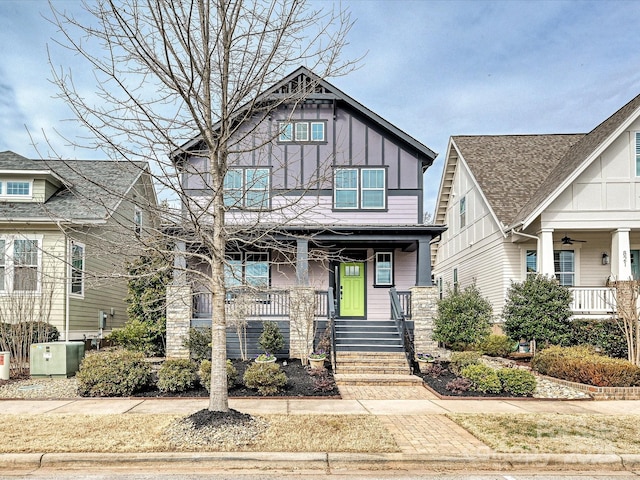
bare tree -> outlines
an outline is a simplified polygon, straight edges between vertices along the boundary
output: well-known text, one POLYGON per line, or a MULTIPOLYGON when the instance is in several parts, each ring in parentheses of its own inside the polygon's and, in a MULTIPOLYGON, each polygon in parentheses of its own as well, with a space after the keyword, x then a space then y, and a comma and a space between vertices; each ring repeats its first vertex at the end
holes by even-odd
POLYGON ((639 303, 640 295, 640 282, 636 280, 615 281, 616 299, 615 305, 617 314, 616 321, 621 330, 624 335, 627 345, 628 355, 628 360, 636 365, 640 365, 640 307, 639 303))
MULTIPOLYGON (((100 149, 112 158, 131 162, 142 157, 150 162, 160 194, 183 200, 182 212, 173 219, 176 227, 162 231, 175 244, 187 245, 184 252, 192 261, 175 267, 189 272, 212 293, 212 371, 209 410, 227 412, 225 280, 230 268, 224 268, 227 244, 266 246, 278 241, 273 233, 291 214, 291 209, 277 217, 272 209, 269 222, 251 210, 253 200, 235 199, 247 207, 230 223, 226 219, 230 205, 225 203, 224 183, 231 161, 254 152, 273 140, 280 132, 259 132, 261 122, 282 105, 295 105, 316 89, 313 82, 296 86, 265 97, 262 93, 286 73, 303 64, 321 78, 342 74, 352 68, 352 62, 339 62, 339 56, 351 24, 348 14, 342 10, 316 11, 302 0, 126 0, 98 0, 93 4, 84 4, 92 19, 79 19, 58 10, 52 2, 53 22, 60 28, 63 38, 60 44, 78 53, 97 78, 97 97, 88 96, 74 87, 72 72, 53 67, 54 81, 79 122, 89 131, 92 141, 81 142, 84 147, 100 149), (199 157, 207 168, 194 173, 211 194, 200 199, 189 199, 181 176, 190 174, 180 159, 199 157), (206 268, 188 269, 192 264, 203 264, 206 268)), ((310 182, 317 188, 325 176, 326 166, 319 166, 310 182)), ((293 217, 301 219, 309 207, 302 202, 293 217)), ((304 189, 305 178, 300 178, 296 190, 304 189)), ((151 244, 147 248, 162 248, 151 244)))

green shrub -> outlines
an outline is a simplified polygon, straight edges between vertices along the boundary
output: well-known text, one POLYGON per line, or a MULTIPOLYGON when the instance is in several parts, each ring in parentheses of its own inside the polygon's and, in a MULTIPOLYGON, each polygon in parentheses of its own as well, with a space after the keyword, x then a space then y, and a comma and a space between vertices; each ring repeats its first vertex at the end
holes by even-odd
MULTIPOLYGON (((210 393, 211 373, 211 360, 203 360, 200 365, 199 372, 199 379, 202 386, 210 393)), ((226 360, 227 389, 232 388, 237 384, 237 377, 238 373, 231 360, 226 360)))
POLYGON ((58 341, 59 337, 59 331, 55 326, 43 321, 23 321, 16 323, 4 323, 0 322, 0 348, 12 351, 16 351, 16 349, 12 349, 11 345, 16 346, 17 343, 21 343, 26 340, 29 345, 35 343, 42 343, 58 341))
POLYGON ((118 349, 116 350, 104 350, 87 354, 81 364, 76 376, 78 384, 78 393, 82 396, 100 397, 111 396, 128 396, 148 385, 151 378, 151 368, 142 353, 118 349))
POLYGON ((263 351, 267 353, 274 354, 283 348, 285 344, 284 338, 276 322, 270 321, 265 321, 261 324, 263 325, 263 330, 258 340, 258 344, 263 351))
POLYGON ((196 369, 194 363, 186 359, 169 359, 163 363, 158 373, 158 378, 157 387, 162 392, 183 392, 192 388, 197 380, 196 369))
POLYGON ((514 351, 515 342, 505 335, 499 335, 491 334, 482 341, 477 343, 474 347, 485 354, 490 356, 501 357, 505 357, 514 351))
POLYGON ((572 347, 565 347, 553 346, 538 352, 531 361, 531 368, 542 374, 570 381, 604 387, 624 387, 640 385, 640 368, 625 360, 606 357, 595 353, 593 347, 582 346, 572 347))
POLYGON ((273 363, 268 363, 264 364, 252 363, 246 370, 243 377, 244 384, 248 387, 256 390, 262 395, 272 395, 277 393, 287 384, 287 378, 285 373, 281 370, 280 365, 273 363))
POLYGON ((596 320, 582 319, 571 320, 570 346, 585 345, 589 345, 599 348, 603 354, 610 357, 627 359, 627 343, 619 325, 615 320, 609 319, 596 320))
POLYGON ((463 378, 466 378, 471 381, 473 385, 472 390, 473 390, 485 393, 498 393, 502 391, 502 385, 495 369, 482 364, 477 364, 473 365, 468 365, 461 369, 460 374, 463 378))
POLYGON ((164 355, 164 349, 165 327, 164 320, 160 321, 148 321, 136 319, 129 319, 122 328, 117 328, 112 331, 107 338, 113 345, 122 347, 128 350, 141 352, 148 357, 164 355))
POLYGON ((535 376, 528 371, 515 368, 502 368, 497 370, 497 374, 502 386, 503 391, 516 395, 523 395, 528 396, 532 395, 535 390, 537 382, 535 376))
POLYGON ((463 350, 470 344, 483 341, 490 333, 490 323, 492 315, 492 308, 489 302, 481 296, 475 285, 471 285, 461 292, 448 290, 446 297, 438 302, 437 315, 434 321, 434 327, 433 338, 438 341, 443 342, 455 350, 463 350))
POLYGON ((469 365, 476 365, 480 363, 480 359, 482 354, 478 351, 467 351, 463 352, 453 352, 451 356, 449 367, 453 374, 460 375, 461 369, 469 365))
POLYGON ((187 338, 183 340, 183 346, 189 349, 190 356, 194 361, 199 362, 206 360, 210 360, 212 355, 212 350, 211 346, 212 338, 212 330, 210 326, 205 328, 190 328, 189 333, 187 338))
POLYGON ((535 339, 539 347, 548 344, 560 345, 568 342, 570 335, 570 317, 572 313, 570 307, 572 296, 568 288, 559 285, 557 281, 541 275, 530 275, 523 283, 513 283, 507 293, 507 297, 503 313, 504 322, 503 329, 506 335, 516 342, 521 339, 530 340, 535 339))

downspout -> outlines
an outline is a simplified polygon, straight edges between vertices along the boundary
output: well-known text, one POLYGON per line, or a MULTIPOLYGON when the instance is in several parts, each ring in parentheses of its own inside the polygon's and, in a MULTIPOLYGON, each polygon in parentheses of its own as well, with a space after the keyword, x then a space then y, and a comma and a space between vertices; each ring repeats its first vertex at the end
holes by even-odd
POLYGON ((65 287, 64 295, 65 301, 65 342, 69 342, 70 328, 69 316, 70 312, 70 301, 69 297, 71 272, 70 271, 70 265, 69 261, 70 257, 70 241, 67 237, 62 228, 59 221, 56 221, 57 225, 61 232, 63 232, 65 240, 65 252, 64 256, 65 274, 65 279, 64 283, 65 287))

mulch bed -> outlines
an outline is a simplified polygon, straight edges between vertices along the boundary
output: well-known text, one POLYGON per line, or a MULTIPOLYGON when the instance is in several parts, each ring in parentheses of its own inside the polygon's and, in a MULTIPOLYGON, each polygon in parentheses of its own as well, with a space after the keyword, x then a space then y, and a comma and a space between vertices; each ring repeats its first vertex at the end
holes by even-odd
MULTIPOLYGON (((291 359, 284 361, 279 359, 277 362, 287 377, 287 384, 283 390, 271 397, 338 397, 339 393, 331 370, 326 370, 326 379, 324 383, 324 388, 318 389, 318 376, 311 376, 309 367, 304 367, 298 359, 291 359)), ((237 379, 238 385, 228 390, 229 397, 260 397, 261 395, 255 390, 248 388, 242 384, 242 378, 246 369, 253 361, 232 360, 232 362, 238 373, 237 379)), ((161 392, 154 388, 133 394, 136 397, 209 397, 209 393, 203 387, 199 387, 183 392, 174 393, 166 392, 161 392)))
MULTIPOLYGON (((523 395, 514 395, 506 392, 496 393, 485 393, 477 391, 468 390, 463 392, 458 392, 454 393, 446 388, 447 384, 452 381, 461 378, 451 372, 448 367, 449 362, 439 362, 445 369, 438 376, 434 376, 428 373, 428 371, 414 373, 418 376, 422 378, 426 385, 436 392, 441 396, 458 397, 489 398, 523 398, 523 395)), ((419 364, 423 371, 429 368, 423 364, 419 364)))

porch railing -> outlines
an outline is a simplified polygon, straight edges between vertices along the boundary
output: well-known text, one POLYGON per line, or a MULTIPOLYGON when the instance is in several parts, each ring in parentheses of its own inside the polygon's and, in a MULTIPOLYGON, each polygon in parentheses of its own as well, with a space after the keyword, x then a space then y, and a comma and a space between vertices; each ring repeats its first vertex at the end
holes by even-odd
POLYGON ((406 319, 411 319, 411 291, 396 291, 400 305, 406 319))
POLYGON ((569 287, 573 297, 570 307, 574 314, 597 315, 609 315, 615 313, 616 309, 616 297, 615 288, 609 287, 569 287))
MULTIPOLYGON (((251 294, 248 301, 245 306, 247 317, 288 317, 290 310, 290 296, 288 290, 270 290, 263 292, 256 292, 251 294)), ((212 314, 212 295, 207 292, 193 294, 193 318, 211 318, 212 314)), ((327 291, 316 291, 316 308, 315 317, 328 318, 329 302, 327 291)), ((239 291, 228 291, 225 303, 226 314, 230 313, 243 292, 239 291)))
POLYGON ((415 368, 413 339, 411 338, 411 334, 406 324, 406 316, 402 308, 399 293, 392 287, 389 291, 392 315, 392 318, 395 323, 402 341, 403 347, 407 361, 411 369, 412 374, 415 368))
POLYGON ((334 296, 333 289, 330 288, 327 293, 327 297, 328 319, 330 327, 331 337, 331 361, 332 369, 335 374, 336 371, 336 363, 337 358, 336 345, 336 333, 335 326, 336 312, 336 308, 334 296))

